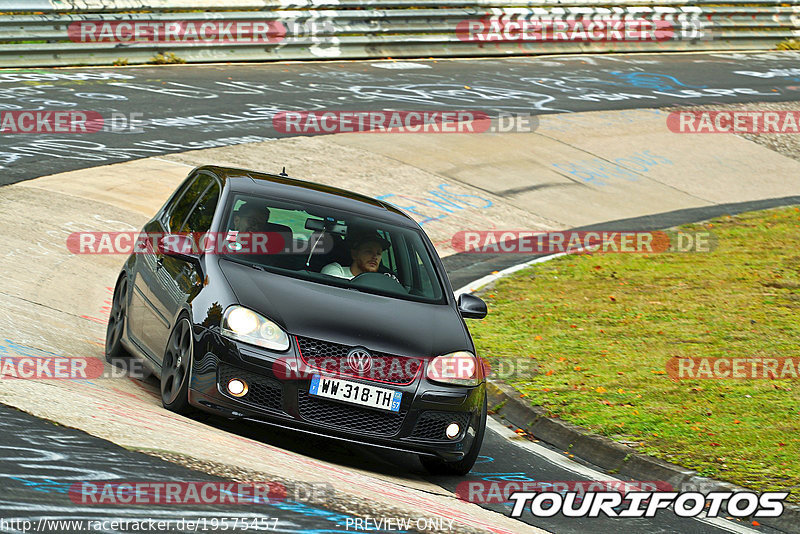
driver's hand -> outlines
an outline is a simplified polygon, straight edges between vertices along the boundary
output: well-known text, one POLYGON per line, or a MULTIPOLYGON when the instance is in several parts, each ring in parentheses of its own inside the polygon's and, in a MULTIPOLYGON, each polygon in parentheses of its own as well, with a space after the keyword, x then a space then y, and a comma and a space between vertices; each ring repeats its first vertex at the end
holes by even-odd
POLYGON ((389 277, 395 281, 399 284, 400 284, 399 279, 392 273, 388 273, 382 273, 389 277))

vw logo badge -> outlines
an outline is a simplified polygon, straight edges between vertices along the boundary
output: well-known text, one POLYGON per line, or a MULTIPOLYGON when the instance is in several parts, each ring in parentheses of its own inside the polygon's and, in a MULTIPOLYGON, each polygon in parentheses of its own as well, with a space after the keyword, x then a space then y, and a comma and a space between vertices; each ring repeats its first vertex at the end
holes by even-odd
POLYGON ((359 374, 363 374, 369 371, 372 366, 372 357, 369 352, 364 349, 356 348, 350 351, 347 356, 347 361, 350 368, 355 372, 359 374))

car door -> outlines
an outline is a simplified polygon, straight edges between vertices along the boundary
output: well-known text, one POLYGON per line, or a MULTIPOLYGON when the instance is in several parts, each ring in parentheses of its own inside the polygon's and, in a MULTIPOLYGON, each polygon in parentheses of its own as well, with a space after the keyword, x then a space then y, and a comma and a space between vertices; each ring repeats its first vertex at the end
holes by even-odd
MULTIPOLYGON (((148 287, 154 277, 152 272, 155 270, 157 245, 155 237, 149 237, 140 241, 140 251, 135 255, 134 267, 129 274, 130 285, 132 289, 128 312, 128 329, 129 335, 140 348, 147 348, 143 337, 150 327, 146 325, 150 319, 152 305, 150 301, 152 294, 148 287)), ((152 220, 143 229, 143 234, 150 236, 157 236, 163 232, 163 228, 158 220, 152 220)))
POLYGON ((170 307, 162 303, 163 299, 168 298, 173 284, 171 277, 163 268, 168 255, 163 254, 160 237, 169 234, 178 233, 195 205, 212 184, 216 182, 216 178, 208 173, 202 172, 190 177, 182 189, 162 211, 161 215, 146 225, 145 230, 150 236, 146 243, 147 251, 136 256, 136 275, 133 283, 132 312, 134 323, 132 334, 136 341, 149 357, 160 363, 168 335, 171 330, 173 317, 164 313, 170 307))
MULTIPOLYGON (((159 330, 160 335, 152 340, 156 350, 155 354, 159 363, 163 356, 175 318, 184 304, 201 285, 203 276, 198 262, 167 253, 161 256, 160 268, 157 265, 157 290, 154 301, 156 315, 167 318, 170 325, 165 329, 159 330)), ((195 202, 179 227, 177 234, 196 237, 200 234, 209 232, 221 193, 220 181, 210 173, 202 172, 198 180, 199 184, 208 183, 207 187, 195 202)))
MULTIPOLYGON (((162 328, 166 326, 154 316, 153 293, 151 286, 155 283, 157 266, 162 257, 158 252, 158 236, 163 235, 168 227, 171 214, 175 211, 177 205, 182 202, 193 202, 197 200, 187 200, 187 193, 191 190, 196 191, 198 175, 194 173, 188 177, 154 219, 147 223, 142 231, 145 238, 138 243, 138 253, 134 255, 134 264, 129 273, 129 282, 132 289, 128 312, 128 332, 133 341, 150 357, 155 358, 146 340, 153 328, 162 328)), ((195 196, 194 192, 189 195, 195 196)))

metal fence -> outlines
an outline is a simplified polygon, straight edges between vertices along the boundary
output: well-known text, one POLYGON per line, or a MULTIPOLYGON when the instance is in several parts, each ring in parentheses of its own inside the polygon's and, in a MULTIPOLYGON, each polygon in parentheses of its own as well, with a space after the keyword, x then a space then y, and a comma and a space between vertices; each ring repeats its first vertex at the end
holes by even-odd
POLYGON ((800 0, 354 0, 0 0, 0 67, 132 64, 150 63, 157 54, 171 54, 185 62, 206 62, 377 58, 505 56, 581 52, 618 52, 767 49, 788 38, 800 38, 800 0))

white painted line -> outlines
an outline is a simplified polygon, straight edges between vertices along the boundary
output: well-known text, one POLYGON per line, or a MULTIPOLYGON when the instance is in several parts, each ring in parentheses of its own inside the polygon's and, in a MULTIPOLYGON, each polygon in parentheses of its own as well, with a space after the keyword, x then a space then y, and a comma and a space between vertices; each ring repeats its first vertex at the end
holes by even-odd
POLYGON ((522 438, 502 424, 492 418, 487 418, 487 427, 499 434, 515 445, 520 447, 531 453, 556 466, 580 476, 593 480, 612 480, 621 481, 621 479, 600 472, 592 468, 580 464, 557 452, 538 444, 522 438))
POLYGON ((403 69, 432 68, 431 66, 426 64, 421 63, 409 62, 395 61, 387 60, 389 61, 372 63, 371 62, 370 66, 378 68, 389 69, 403 69))
POLYGON ((483 277, 453 292, 457 297, 464 293, 470 293, 498 279, 502 278, 527 267, 534 264, 540 263, 563 256, 568 255, 565 253, 560 253, 542 257, 504 269, 495 273, 483 277))
MULTIPOLYGON (((550 463, 568 471, 592 480, 599 481, 611 480, 624 481, 621 479, 580 464, 552 450, 525 439, 521 439, 518 435, 489 416, 487 420, 487 428, 494 431, 515 445, 520 447, 550 463)), ((485 285, 536 263, 540 263, 566 255, 566 252, 543 257, 507 268, 494 274, 486 276, 467 285, 454 292, 456 296, 465 293, 470 293, 485 285)), ((757 534, 758 531, 743 525, 720 518, 696 517, 695 520, 708 524, 720 529, 737 534, 757 534)))
MULTIPOLYGON (((515 445, 551 464, 570 472, 593 481, 617 481, 626 482, 626 480, 607 474, 587 466, 582 465, 559 453, 541 445, 522 438, 502 424, 489 416, 487 420, 487 428, 497 433, 515 445)), ((696 517, 695 520, 711 525, 716 528, 737 534, 758 534, 757 530, 752 529, 742 524, 736 523, 720 518, 696 517)))

